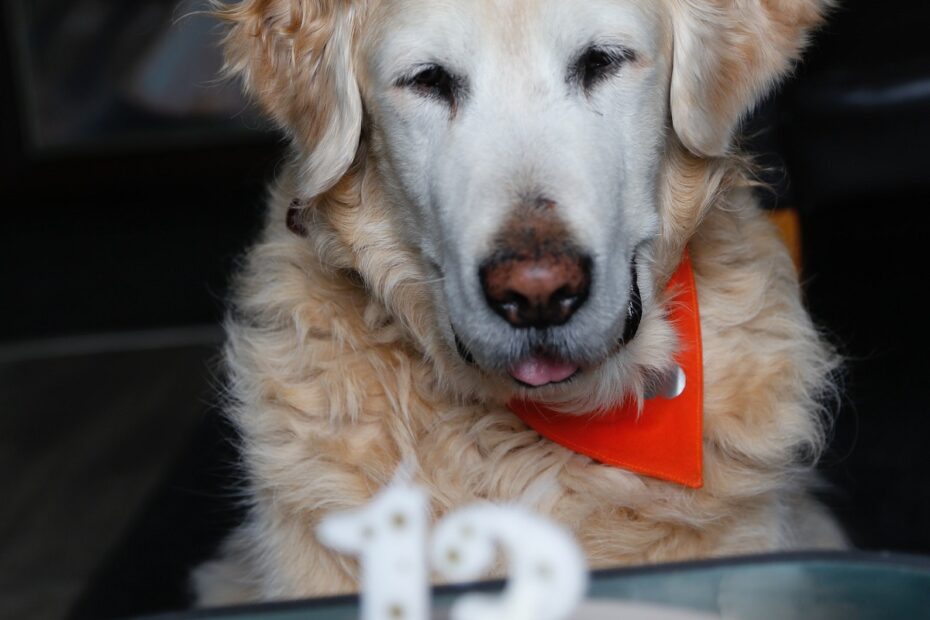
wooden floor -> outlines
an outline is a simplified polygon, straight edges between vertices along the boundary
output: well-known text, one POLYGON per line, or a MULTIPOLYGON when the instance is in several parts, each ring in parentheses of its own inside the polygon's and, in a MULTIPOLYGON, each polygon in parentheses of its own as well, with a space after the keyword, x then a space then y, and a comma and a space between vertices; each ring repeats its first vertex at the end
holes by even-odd
POLYGON ((65 617, 78 596, 138 515, 139 510, 176 459, 202 417, 210 396, 215 345, 209 342, 182 344, 167 338, 168 348, 139 347, 126 351, 74 347, 70 352, 47 342, 32 355, 22 346, 12 354, 0 354, 0 602, 0 619, 55 620, 65 617))

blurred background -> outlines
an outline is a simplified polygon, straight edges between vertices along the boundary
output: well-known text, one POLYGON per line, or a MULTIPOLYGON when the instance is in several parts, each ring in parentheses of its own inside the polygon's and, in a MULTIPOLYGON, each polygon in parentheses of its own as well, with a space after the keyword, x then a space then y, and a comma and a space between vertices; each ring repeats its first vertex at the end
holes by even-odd
MULTIPOLYGON (((211 553, 219 538, 241 517, 234 490, 236 454, 216 408, 221 379, 216 362, 224 298, 237 258, 258 231, 265 185, 283 155, 283 143, 238 94, 237 87, 217 82, 219 29, 198 0, 0 0, 0 508, 0 618, 110 618, 183 607, 187 602, 186 571, 211 553)), ((820 466, 828 482, 823 494, 861 547, 930 554, 930 407, 923 389, 929 362, 925 211, 930 207, 930 8, 925 0, 845 0, 818 37, 797 74, 760 108, 746 126, 747 144, 768 167, 772 191, 760 195, 770 208, 795 208, 800 212, 805 289, 811 313, 847 358, 845 388, 829 453, 820 466)))

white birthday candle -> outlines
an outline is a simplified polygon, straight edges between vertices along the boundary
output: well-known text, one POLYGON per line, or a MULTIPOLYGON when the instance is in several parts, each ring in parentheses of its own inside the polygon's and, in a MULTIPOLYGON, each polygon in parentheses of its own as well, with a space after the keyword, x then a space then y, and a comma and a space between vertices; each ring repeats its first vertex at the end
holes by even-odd
POLYGON ((583 598, 587 587, 587 571, 583 553, 569 533, 559 526, 516 506, 480 504, 451 513, 438 524, 432 540, 431 553, 433 566, 445 577, 452 580, 471 580, 483 577, 492 566, 498 546, 506 553, 508 579, 504 591, 499 597, 477 594, 465 595, 456 600, 450 612, 452 620, 561 620, 567 618, 583 598))
POLYGON ((369 504, 359 509, 327 516, 320 524, 316 534, 322 543, 339 552, 358 556, 361 564, 361 620, 427 620, 429 616, 429 579, 426 550, 427 522, 427 500, 421 489, 396 479, 393 484, 376 495, 369 504))

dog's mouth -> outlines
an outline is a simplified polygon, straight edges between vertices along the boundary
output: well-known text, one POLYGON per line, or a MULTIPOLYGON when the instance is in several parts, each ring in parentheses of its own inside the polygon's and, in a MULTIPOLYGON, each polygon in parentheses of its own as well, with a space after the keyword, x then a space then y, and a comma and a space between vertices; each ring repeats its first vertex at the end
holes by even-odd
MULTIPOLYGON (((580 364, 560 359, 553 355, 540 351, 524 358, 513 364, 508 368, 507 372, 513 380, 524 387, 536 388, 551 384, 568 382, 581 372, 580 364)), ((457 352, 464 361, 471 365, 478 365, 474 357, 453 329, 453 333, 457 352)))
POLYGON ((558 358, 542 354, 534 354, 519 361, 508 369, 509 375, 517 382, 526 387, 536 388, 551 384, 556 384, 566 382, 570 380, 581 371, 580 365, 572 362, 559 360, 558 358))
MULTIPOLYGON (((582 364, 548 352, 543 348, 539 348, 531 354, 518 360, 507 368, 507 374, 519 385, 529 388, 538 388, 548 385, 555 385, 569 382, 582 372, 582 364)), ((638 281, 635 260, 631 264, 631 282, 629 299, 623 333, 617 343, 617 349, 630 343, 638 331, 643 316, 643 306, 638 281)), ((461 358, 470 365, 477 365, 475 358, 459 337, 453 328, 456 349, 461 358)))

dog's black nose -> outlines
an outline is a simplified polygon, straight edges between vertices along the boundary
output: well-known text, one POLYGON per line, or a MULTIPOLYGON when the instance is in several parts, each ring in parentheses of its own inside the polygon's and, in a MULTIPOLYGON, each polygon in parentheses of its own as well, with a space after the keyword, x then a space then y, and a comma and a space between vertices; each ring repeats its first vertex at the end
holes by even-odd
POLYGON ((534 253, 530 255, 502 254, 485 262, 480 269, 479 274, 486 300, 492 309, 514 327, 523 328, 531 327, 542 328, 564 324, 585 302, 589 293, 591 278, 591 261, 589 257, 570 251, 558 251, 550 253, 534 253))

